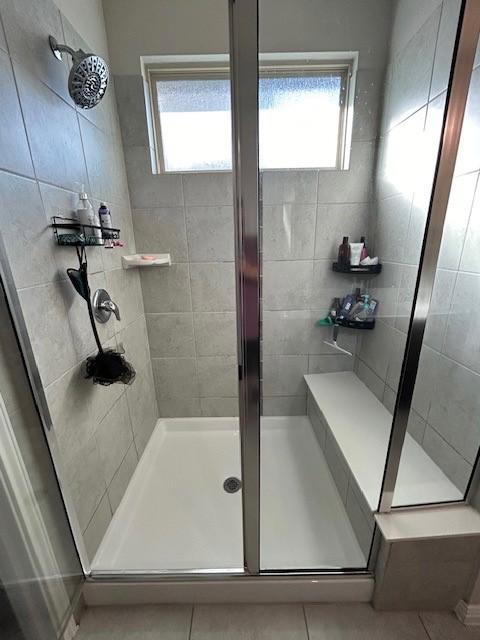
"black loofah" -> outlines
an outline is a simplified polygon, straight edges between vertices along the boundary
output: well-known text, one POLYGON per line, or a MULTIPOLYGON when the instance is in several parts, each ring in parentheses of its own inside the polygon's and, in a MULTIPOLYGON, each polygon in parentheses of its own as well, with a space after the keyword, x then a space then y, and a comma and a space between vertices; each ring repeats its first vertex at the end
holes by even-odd
POLYGON ((85 363, 85 378, 93 378, 93 383, 108 386, 115 383, 122 383, 129 386, 135 378, 136 373, 131 364, 124 358, 122 353, 111 349, 106 349, 94 356, 90 356, 85 363))

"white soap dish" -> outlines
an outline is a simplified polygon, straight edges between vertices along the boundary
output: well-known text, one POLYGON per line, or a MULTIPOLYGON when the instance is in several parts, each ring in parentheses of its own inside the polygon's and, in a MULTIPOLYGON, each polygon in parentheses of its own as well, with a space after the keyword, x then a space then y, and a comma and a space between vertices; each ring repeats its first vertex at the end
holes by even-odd
POLYGON ((154 267, 171 266, 171 257, 169 253, 163 254, 139 254, 122 256, 122 264, 124 269, 139 267, 154 267))

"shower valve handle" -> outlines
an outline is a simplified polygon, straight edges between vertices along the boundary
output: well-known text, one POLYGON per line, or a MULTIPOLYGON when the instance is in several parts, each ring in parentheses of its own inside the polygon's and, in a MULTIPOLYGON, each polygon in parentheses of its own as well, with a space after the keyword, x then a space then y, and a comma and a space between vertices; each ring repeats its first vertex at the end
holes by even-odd
POLYGON ((107 291, 103 289, 98 289, 94 294, 92 302, 95 318, 99 323, 105 323, 109 320, 112 313, 113 313, 118 321, 120 321, 120 311, 118 306, 110 297, 107 291))

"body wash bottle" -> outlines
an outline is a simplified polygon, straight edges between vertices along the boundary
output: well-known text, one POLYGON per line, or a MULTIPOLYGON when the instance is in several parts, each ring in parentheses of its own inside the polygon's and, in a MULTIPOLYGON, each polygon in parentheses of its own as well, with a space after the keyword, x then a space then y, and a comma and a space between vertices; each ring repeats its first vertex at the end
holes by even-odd
MULTIPOLYGON (((77 207, 77 216, 81 225, 91 226, 96 227, 100 226, 98 217, 95 213, 82 184, 82 190, 79 194, 79 203, 77 207)), ((95 244, 102 245, 104 244, 102 233, 100 228, 94 228, 90 230, 87 229, 95 239, 95 244)))

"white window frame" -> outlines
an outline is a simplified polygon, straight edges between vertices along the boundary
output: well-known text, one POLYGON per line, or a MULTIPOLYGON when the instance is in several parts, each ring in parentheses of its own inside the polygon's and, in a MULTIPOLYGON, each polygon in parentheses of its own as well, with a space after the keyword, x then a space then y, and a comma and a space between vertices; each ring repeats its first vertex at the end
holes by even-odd
MULTIPOLYGON (((349 170, 353 115, 353 107, 358 59, 358 52, 333 52, 329 53, 313 52, 314 53, 290 54, 275 53, 269 54, 260 54, 259 65, 259 76, 299 76, 303 74, 322 75, 326 73, 339 72, 342 78, 339 134, 338 138, 336 166, 332 167, 281 168, 273 169, 264 169, 266 171, 311 170, 349 170)), ((143 76, 147 86, 147 120, 149 124, 149 143, 155 154, 152 160, 152 169, 154 173, 170 174, 197 173, 224 173, 232 170, 197 169, 190 171, 167 171, 165 168, 156 82, 163 79, 198 79, 219 78, 226 79, 230 77, 228 56, 220 54, 191 56, 182 55, 162 56, 145 56, 141 58, 143 76)))

